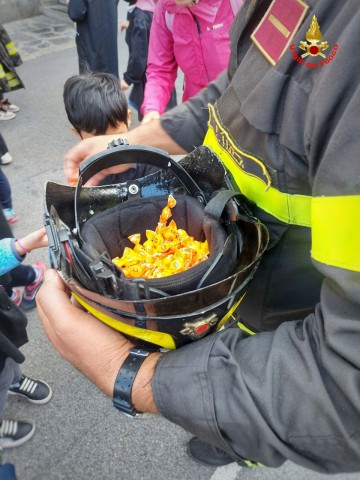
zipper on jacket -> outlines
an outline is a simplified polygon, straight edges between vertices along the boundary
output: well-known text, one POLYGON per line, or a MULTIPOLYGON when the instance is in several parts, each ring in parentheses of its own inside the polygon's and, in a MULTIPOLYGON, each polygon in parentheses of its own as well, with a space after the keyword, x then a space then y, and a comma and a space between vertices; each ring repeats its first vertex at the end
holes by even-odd
POLYGON ((201 32, 200 25, 197 19, 195 19, 196 26, 197 28, 198 36, 201 37, 201 32))

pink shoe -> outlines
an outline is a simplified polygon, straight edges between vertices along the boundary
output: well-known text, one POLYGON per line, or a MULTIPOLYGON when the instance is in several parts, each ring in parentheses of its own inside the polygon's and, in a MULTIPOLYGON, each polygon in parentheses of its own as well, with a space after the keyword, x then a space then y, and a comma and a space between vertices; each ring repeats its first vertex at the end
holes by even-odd
POLYGON ((34 282, 32 284, 25 287, 23 292, 21 306, 26 310, 30 310, 36 306, 35 299, 37 293, 43 282, 44 274, 47 269, 46 265, 40 261, 35 261, 32 265, 36 273, 36 277, 34 282))
POLYGON ((22 295, 19 289, 14 288, 12 289, 12 293, 10 299, 10 300, 18 306, 20 306, 22 302, 22 295))
POLYGON ((15 222, 19 220, 19 216, 16 214, 12 208, 7 208, 2 210, 6 219, 9 224, 15 223, 15 222))

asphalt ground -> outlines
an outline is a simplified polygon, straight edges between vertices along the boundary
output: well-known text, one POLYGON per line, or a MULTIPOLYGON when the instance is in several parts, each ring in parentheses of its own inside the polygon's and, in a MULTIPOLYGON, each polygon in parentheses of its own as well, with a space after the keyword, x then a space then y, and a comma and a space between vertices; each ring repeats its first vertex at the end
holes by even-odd
MULTIPOLYGON (((195 480, 324 480, 329 477, 299 467, 289 462, 279 469, 244 469, 234 464, 216 469, 200 465, 189 458, 186 452, 186 443, 191 436, 182 429, 157 416, 129 419, 113 408, 110 400, 57 354, 46 338, 35 310, 28 313, 29 322, 28 331, 30 342, 22 348, 27 358, 22 368, 27 375, 47 381, 53 388, 53 398, 48 404, 37 406, 13 397, 9 398, 6 411, 6 418, 28 419, 36 422, 35 436, 23 446, 5 452, 4 460, 15 464, 18 480, 195 480)), ((77 56, 74 44, 74 28, 60 5, 46 10, 46 15, 5 25, 17 45, 25 63, 18 69, 27 89, 9 93, 8 98, 22 108, 15 119, 0 124, 0 129, 9 147, 14 162, 2 167, 12 185, 14 208, 21 218, 13 227, 14 236, 20 237, 43 225, 43 196, 45 182, 49 180, 64 183, 63 170, 63 155, 77 141, 69 128, 62 102, 62 91, 65 80, 77 72, 77 56)), ((119 34, 119 51, 120 71, 124 71, 127 59, 127 49, 123 34, 119 34)), ((25 262, 30 263, 38 259, 49 263, 46 249, 30 253, 25 262)), ((360 474, 343 474, 331 477, 343 480, 359 480, 360 474)), ((125 18, 127 4, 121 1, 119 7, 119 21, 125 18)))

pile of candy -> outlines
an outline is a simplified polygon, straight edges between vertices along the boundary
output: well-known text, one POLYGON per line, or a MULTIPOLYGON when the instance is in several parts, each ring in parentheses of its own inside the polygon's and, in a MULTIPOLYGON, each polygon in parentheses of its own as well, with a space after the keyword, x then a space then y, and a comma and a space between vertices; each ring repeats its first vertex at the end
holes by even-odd
POLYGON ((126 247, 121 258, 117 257, 112 260, 124 273, 127 278, 143 278, 147 279, 160 278, 179 273, 188 269, 200 263, 208 258, 209 252, 208 241, 203 242, 197 241, 183 229, 178 229, 175 221, 173 219, 167 226, 167 222, 172 215, 171 208, 175 207, 177 201, 169 194, 167 206, 162 210, 158 224, 155 231, 150 230, 146 230, 146 240, 142 245, 140 244, 141 234, 134 234, 128 237, 131 242, 135 245, 133 248, 126 247))

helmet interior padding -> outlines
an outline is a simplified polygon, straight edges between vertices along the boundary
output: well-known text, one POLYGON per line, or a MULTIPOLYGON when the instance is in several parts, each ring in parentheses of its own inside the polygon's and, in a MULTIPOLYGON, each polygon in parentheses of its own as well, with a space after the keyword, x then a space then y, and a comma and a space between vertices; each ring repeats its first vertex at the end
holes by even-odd
MULTIPOLYGON (((176 295, 196 288, 205 274, 206 280, 201 282, 201 286, 213 284, 231 274, 237 258, 236 241, 216 219, 204 213, 204 207, 198 200, 186 195, 174 195, 177 203, 172 210, 172 216, 178 227, 183 229, 196 240, 201 241, 208 240, 210 253, 209 258, 201 263, 181 273, 162 278, 146 280, 147 284, 170 295, 176 295)), ((162 210, 167 204, 167 196, 141 198, 126 202, 110 209, 96 214, 85 223, 81 230, 82 250, 96 261, 104 253, 111 259, 122 256, 125 247, 134 247, 128 239, 129 236, 137 233, 141 233, 141 244, 146 240, 145 230, 155 230, 162 210)), ((119 277, 125 278, 121 271, 114 265, 118 271, 119 277)))

